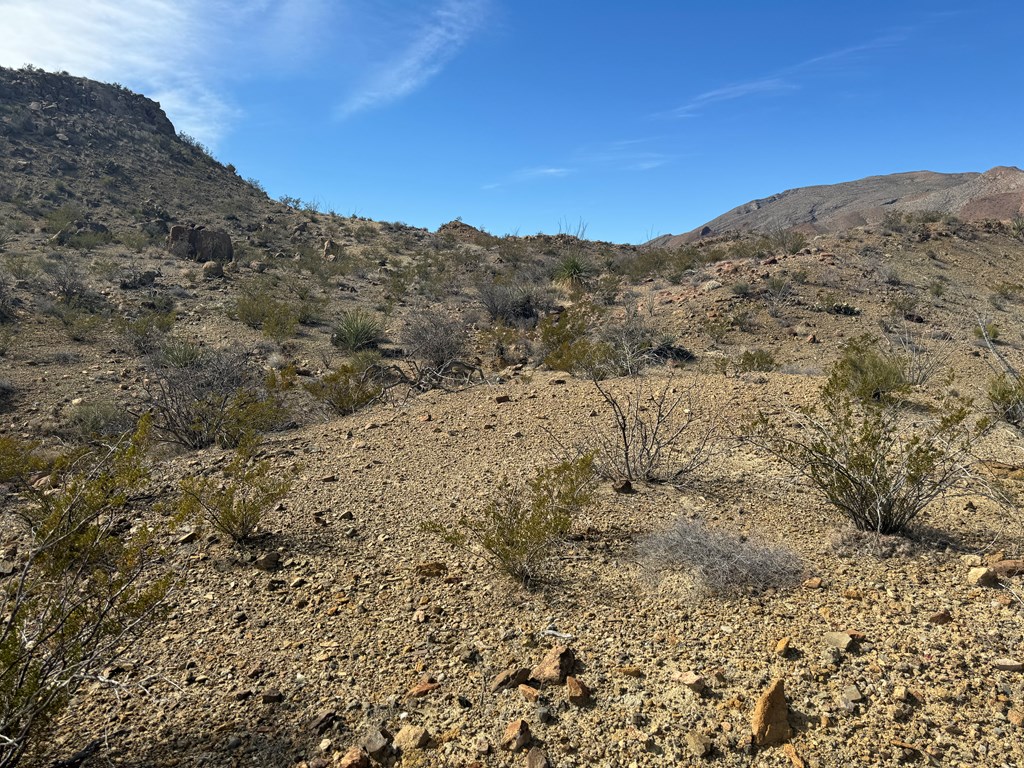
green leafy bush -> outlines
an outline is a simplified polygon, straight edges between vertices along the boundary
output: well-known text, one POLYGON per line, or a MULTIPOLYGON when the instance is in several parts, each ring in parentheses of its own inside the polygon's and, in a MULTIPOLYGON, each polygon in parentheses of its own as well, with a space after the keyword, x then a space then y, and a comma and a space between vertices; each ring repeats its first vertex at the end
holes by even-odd
POLYGON ((760 348, 743 351, 734 362, 737 371, 741 373, 748 372, 768 372, 776 370, 779 366, 774 353, 772 351, 760 348))
POLYGON ((826 387, 828 393, 846 392, 862 402, 890 402, 895 396, 907 393, 912 386, 907 374, 906 361, 891 349, 882 346, 878 338, 868 335, 862 335, 848 341, 843 345, 840 358, 832 369, 826 387))
POLYGON ((305 384, 305 388, 317 399, 325 403, 336 413, 340 415, 352 414, 378 400, 384 393, 384 389, 370 368, 360 365, 358 361, 340 366, 318 380, 305 384))
POLYGON ((257 445, 255 440, 244 440, 237 448, 232 461, 225 466, 220 477, 200 477, 187 479, 182 483, 179 510, 185 519, 204 520, 237 543, 244 543, 255 534, 267 513, 289 493, 292 484, 290 478, 282 478, 268 461, 256 461, 255 456, 257 445))
POLYGON ((464 547, 479 546, 494 565, 518 581, 528 585, 537 580, 541 574, 546 559, 554 545, 568 533, 575 518, 593 503, 593 458, 587 454, 541 470, 524 485, 502 484, 479 512, 462 518, 454 531, 437 523, 426 527, 449 543, 464 547))
POLYGON ((175 312, 147 312, 132 320, 125 318, 115 321, 115 330, 140 354, 152 354, 159 349, 166 336, 173 328, 176 318, 175 312))
POLYGON ((0 436, 0 483, 8 484, 14 495, 0 508, 4 529, 20 551, 14 574, 0 594, 0 766, 15 766, 27 753, 45 746, 50 726, 82 685, 95 684, 103 668, 134 649, 142 633, 157 622, 172 578, 160 565, 161 555, 149 526, 137 525, 137 499, 148 477, 143 455, 147 428, 144 421, 135 435, 96 452, 46 460, 33 445, 0 436), (49 479, 43 483, 33 482, 41 472, 49 479))
POLYGON ((959 485, 973 480, 971 450, 978 433, 967 426, 968 406, 962 401, 948 401, 941 406, 941 415, 925 419, 916 413, 912 422, 903 409, 894 404, 865 401, 842 389, 823 389, 819 408, 804 408, 793 414, 801 426, 796 434, 784 430, 777 417, 762 411, 751 426, 750 440, 803 474, 828 502, 859 529, 885 534, 900 533, 931 503, 943 497, 959 485))
POLYGON ((987 398, 997 418, 1019 428, 1024 428, 1024 380, 1018 375, 1011 373, 1001 373, 990 381, 987 393, 987 398))

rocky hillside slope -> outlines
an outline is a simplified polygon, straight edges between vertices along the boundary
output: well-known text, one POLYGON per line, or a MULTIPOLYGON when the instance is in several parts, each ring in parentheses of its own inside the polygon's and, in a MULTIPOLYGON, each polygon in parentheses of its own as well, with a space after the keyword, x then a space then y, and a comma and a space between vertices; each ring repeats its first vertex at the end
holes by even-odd
POLYGON ((1014 167, 997 167, 982 173, 943 174, 925 171, 875 176, 845 183, 797 188, 741 205, 686 234, 661 236, 650 244, 671 248, 703 237, 740 232, 767 233, 775 230, 797 228, 807 233, 834 233, 854 227, 883 222, 887 215, 904 214, 950 215, 965 221, 1008 220, 1024 214, 1024 171, 1014 167))
MULTIPOLYGON (((294 198, 275 202, 172 129, 154 103, 114 87, 34 70, 0 72, 0 441, 87 463, 149 413, 153 418, 142 484, 103 524, 112 537, 151 536, 153 573, 173 576, 162 619, 116 659, 95 669, 24 763, 31 766, 509 767, 658 766, 1024 765, 1024 513, 990 489, 1024 493, 1024 438, 1005 424, 983 430, 964 463, 982 483, 931 503, 903 537, 854 531, 815 485, 751 441, 750 418, 759 411, 796 436, 845 344, 871 337, 907 365, 906 430, 934 423, 948 397, 969 398, 968 423, 986 424, 989 383, 1004 360, 1024 371, 1024 241, 1010 223, 909 216, 780 244, 752 235, 706 237, 687 247, 629 247, 557 237, 498 238, 457 220, 436 231, 336 215, 294 198), (450 535, 519 499, 539 472, 548 473, 582 449, 606 469, 545 556, 529 549, 530 587, 501 569, 473 537, 459 545, 450 535), (239 478, 234 443, 247 427, 260 440, 242 467, 288 483, 240 543, 180 503, 199 481, 226 490, 239 478), (616 412, 632 398, 637 419, 665 412, 672 440, 652 481, 620 482, 616 412)), ((15 483, 0 487, 0 591, 28 566, 32 538, 15 483)), ((64 501, 66 474, 31 475, 30 498, 64 501)), ((513 545, 526 540, 522 519, 502 534, 513 545)))

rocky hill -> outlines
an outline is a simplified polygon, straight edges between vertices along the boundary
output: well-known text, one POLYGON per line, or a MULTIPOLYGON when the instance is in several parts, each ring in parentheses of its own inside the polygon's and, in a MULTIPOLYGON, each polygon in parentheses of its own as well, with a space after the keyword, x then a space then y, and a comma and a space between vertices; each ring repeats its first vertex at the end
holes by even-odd
MULTIPOLYGON (((56 635, 39 635, 46 609, 65 599, 89 609, 132 575, 143 586, 169 585, 155 620, 137 635, 125 618, 147 614, 148 602, 117 603, 97 628, 113 645, 63 646, 75 666, 67 688, 49 677, 36 693, 74 692, 22 760, 28 766, 520 767, 649 766, 1024 765, 1024 513, 1024 452, 1018 371, 1024 370, 1024 230, 989 213, 983 222, 909 213, 838 231, 777 239, 746 233, 705 237, 690 245, 636 248, 563 236, 495 237, 456 219, 436 232, 339 215, 291 197, 275 202, 174 129, 155 103, 117 87, 31 70, 0 70, 0 654, 0 762, 25 706, 24 659, 44 658, 97 614, 86 610, 56 635), (914 472, 939 455, 951 481, 899 535, 857 530, 816 480, 773 451, 760 423, 775 427, 791 449, 823 426, 857 440, 833 447, 847 465, 887 472, 901 461, 877 462, 879 439, 898 457, 922 436, 935 451, 913 454, 914 472), (826 381, 850 391, 858 373, 869 382, 848 413, 827 411, 826 381), (63 511, 97 511, 67 538, 48 539, 63 511), (93 552, 82 571, 57 567, 37 547, 41 539, 75 563, 93 552), (897 420, 850 434, 841 427, 873 413, 897 420), (137 452, 123 449, 139 423, 149 429, 137 452)), ((935 196, 990 182, 969 174, 935 196)))
POLYGON ((749 232, 762 234, 781 229, 795 229, 812 234, 833 233, 859 226, 882 223, 887 216, 909 214, 934 216, 949 215, 965 221, 1008 220, 1024 214, 1024 171, 1014 167, 997 167, 983 173, 944 174, 925 171, 875 176, 845 183, 797 188, 741 205, 686 234, 661 236, 650 244, 665 247, 675 247, 701 238, 729 233, 749 232))

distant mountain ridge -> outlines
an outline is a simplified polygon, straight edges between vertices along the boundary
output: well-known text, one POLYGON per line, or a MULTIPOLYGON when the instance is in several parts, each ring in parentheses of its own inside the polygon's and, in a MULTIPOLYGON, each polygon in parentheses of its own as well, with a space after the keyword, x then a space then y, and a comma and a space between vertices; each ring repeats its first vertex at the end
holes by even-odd
POLYGON ((799 229, 811 234, 835 232, 858 226, 880 222, 889 211, 910 212, 933 211, 954 215, 966 221, 993 219, 1007 220, 1024 213, 1024 170, 1011 166, 999 166, 982 173, 961 173, 949 174, 921 171, 875 176, 844 183, 797 188, 741 205, 685 234, 661 236, 650 242, 655 245, 672 247, 702 238, 733 232, 765 232, 776 229, 799 229))

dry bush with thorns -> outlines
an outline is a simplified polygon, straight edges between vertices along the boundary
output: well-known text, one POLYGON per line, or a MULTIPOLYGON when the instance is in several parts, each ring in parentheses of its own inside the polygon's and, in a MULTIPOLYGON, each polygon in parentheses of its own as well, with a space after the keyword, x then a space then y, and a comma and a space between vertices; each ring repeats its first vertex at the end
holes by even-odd
POLYGON ((701 404, 696 396, 696 381, 684 385, 672 377, 658 387, 644 377, 636 376, 626 380, 627 387, 619 392, 610 384, 594 379, 593 384, 603 399, 611 416, 611 423, 594 434, 593 442, 598 474, 608 478, 684 485, 691 481, 695 472, 707 464, 717 451, 721 435, 720 415, 701 404))

